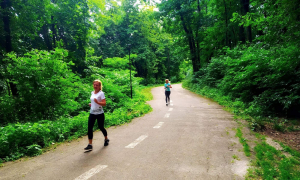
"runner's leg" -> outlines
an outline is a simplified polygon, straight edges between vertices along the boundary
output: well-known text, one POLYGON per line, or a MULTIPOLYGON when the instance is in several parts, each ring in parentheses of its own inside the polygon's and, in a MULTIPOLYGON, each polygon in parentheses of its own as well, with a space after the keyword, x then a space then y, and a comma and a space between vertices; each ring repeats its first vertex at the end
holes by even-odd
POLYGON ((167 100, 168 96, 168 93, 167 92, 169 91, 165 91, 166 103, 168 103, 168 98, 167 100))
POLYGON ((103 112, 102 114, 97 115, 97 120, 99 129, 101 130, 105 138, 104 142, 104 146, 110 145, 109 144, 109 139, 107 137, 107 132, 105 128, 104 127, 105 116, 103 112))
POLYGON ((170 102, 170 91, 166 91, 166 103, 170 102))
POLYGON ((107 132, 105 128, 104 127, 104 123, 105 117, 104 113, 97 115, 97 120, 99 129, 101 130, 105 138, 106 137, 107 139, 107 132))
POLYGON ((95 123, 96 117, 95 115, 91 114, 90 114, 88 122, 88 139, 91 140, 93 139, 93 127, 95 123))
POLYGON ((95 115, 91 114, 89 115, 88 124, 88 139, 89 143, 87 147, 83 149, 86 150, 90 151, 94 148, 92 146, 93 134, 93 127, 96 119, 95 115))

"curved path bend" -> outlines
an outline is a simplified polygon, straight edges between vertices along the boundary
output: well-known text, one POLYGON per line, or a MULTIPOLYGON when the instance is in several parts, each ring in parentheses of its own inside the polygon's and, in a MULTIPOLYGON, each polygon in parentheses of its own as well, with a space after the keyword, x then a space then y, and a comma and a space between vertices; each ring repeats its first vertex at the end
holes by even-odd
POLYGON ((95 180, 138 180, 142 179, 157 180, 179 180, 183 179, 190 180, 219 180, 243 179, 247 169, 248 159, 244 156, 243 152, 239 152, 242 147, 235 136, 235 132, 231 129, 237 127, 237 123, 233 119, 231 114, 223 110, 221 106, 211 101, 182 88, 180 84, 173 85, 171 96, 171 104, 166 107, 163 86, 151 89, 155 99, 148 103, 154 108, 152 112, 142 117, 134 119, 131 123, 115 127, 108 128, 108 135, 111 141, 109 146, 103 147, 103 136, 101 132, 96 132, 94 136, 94 150, 88 153, 84 153, 83 149, 87 144, 87 138, 86 136, 70 143, 65 143, 57 147, 56 149, 42 155, 24 161, 20 161, 5 163, 4 167, 0 168, 0 180, 36 180, 84 180, 88 179, 95 180), (240 160, 232 159, 235 154, 240 160))

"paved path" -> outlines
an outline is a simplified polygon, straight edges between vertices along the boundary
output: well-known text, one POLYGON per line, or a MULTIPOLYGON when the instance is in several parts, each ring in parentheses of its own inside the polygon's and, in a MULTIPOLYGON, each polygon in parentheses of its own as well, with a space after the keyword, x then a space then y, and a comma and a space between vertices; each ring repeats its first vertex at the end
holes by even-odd
POLYGON ((94 134, 94 150, 88 153, 84 153, 83 149, 87 144, 87 137, 69 143, 65 143, 61 145, 54 150, 37 157, 25 161, 5 163, 5 167, 0 168, 0 180, 6 179, 51 180, 84 180, 89 179, 94 180, 98 179, 105 180, 138 180, 142 179, 161 180, 169 180, 184 179, 191 180, 195 179, 199 180, 222 179, 226 180, 235 179, 244 179, 243 176, 246 172, 248 161, 246 157, 238 150, 243 148, 239 143, 232 128, 237 126, 236 122, 232 119, 232 115, 222 109, 219 105, 182 88, 180 84, 173 85, 171 96, 171 106, 166 106, 164 100, 164 91, 163 86, 151 89, 155 99, 149 102, 154 111, 142 117, 134 119, 131 123, 117 127, 112 127, 108 129, 108 134, 111 141, 109 146, 103 148, 103 137, 101 131, 94 134), (237 155, 241 160, 233 160, 233 155, 237 155))

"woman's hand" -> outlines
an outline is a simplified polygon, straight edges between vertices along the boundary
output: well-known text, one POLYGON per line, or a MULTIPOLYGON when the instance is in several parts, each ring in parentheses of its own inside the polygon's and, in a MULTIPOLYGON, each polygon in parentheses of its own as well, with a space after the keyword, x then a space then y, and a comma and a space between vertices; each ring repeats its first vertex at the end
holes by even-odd
POLYGON ((99 104, 98 100, 95 98, 94 97, 94 102, 97 104, 99 104))
POLYGON ((90 108, 91 107, 91 103, 89 103, 90 108))

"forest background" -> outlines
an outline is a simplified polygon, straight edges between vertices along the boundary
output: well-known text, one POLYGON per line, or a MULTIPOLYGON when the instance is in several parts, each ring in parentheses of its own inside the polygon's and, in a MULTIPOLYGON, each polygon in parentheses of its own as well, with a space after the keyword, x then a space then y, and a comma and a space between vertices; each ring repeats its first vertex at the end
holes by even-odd
POLYGON ((233 109, 234 113, 249 121, 252 130, 263 130, 267 122, 272 122, 275 129, 295 131, 299 130, 300 102, 300 53, 299 49, 300 39, 300 13, 298 0, 164 0, 160 1, 112 0, 2 0, 0 12, 0 111, 0 160, 5 161, 16 159, 25 155, 35 155, 41 153, 41 148, 71 138, 75 138, 85 134, 89 97, 92 90, 91 84, 94 79, 101 79, 108 104, 106 108, 107 118, 106 126, 121 124, 152 109, 144 101, 149 100, 144 85, 161 84, 168 78, 173 82, 183 81, 183 86, 202 95, 215 99, 221 104, 233 109), (285 124, 295 124, 287 129, 285 124), (131 85, 133 90, 133 97, 131 98, 131 85))

